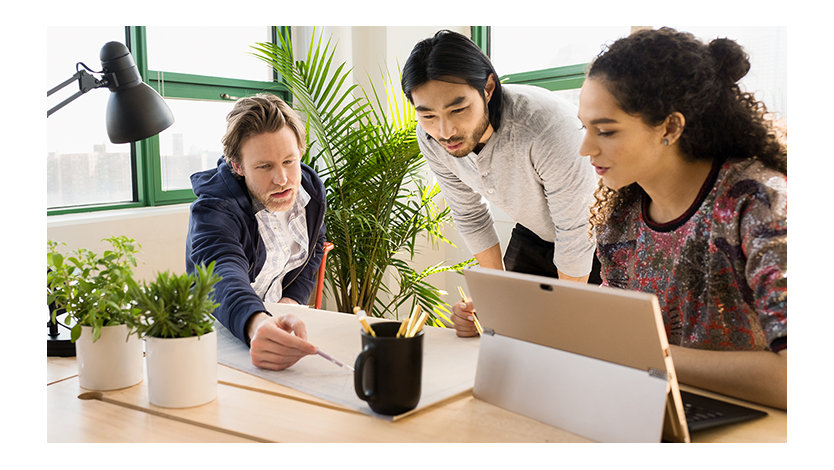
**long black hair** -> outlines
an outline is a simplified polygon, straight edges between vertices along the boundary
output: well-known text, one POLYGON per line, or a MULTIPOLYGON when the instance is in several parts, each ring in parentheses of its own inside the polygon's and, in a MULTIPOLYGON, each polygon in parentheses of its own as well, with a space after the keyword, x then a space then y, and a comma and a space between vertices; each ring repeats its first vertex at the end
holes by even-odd
POLYGON ((415 45, 403 68, 401 84, 406 97, 412 102, 411 90, 431 80, 448 81, 452 78, 460 79, 477 90, 484 97, 484 90, 490 74, 495 82, 495 89, 488 105, 489 121, 495 131, 500 127, 502 108, 502 90, 498 77, 490 60, 472 40, 456 32, 441 29, 433 37, 425 39, 415 45))

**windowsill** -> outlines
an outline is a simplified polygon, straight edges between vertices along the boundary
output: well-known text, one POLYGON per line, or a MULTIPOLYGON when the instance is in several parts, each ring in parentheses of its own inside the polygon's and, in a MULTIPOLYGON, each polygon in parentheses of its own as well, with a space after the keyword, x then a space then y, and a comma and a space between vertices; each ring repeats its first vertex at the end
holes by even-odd
POLYGON ((124 209, 117 209, 106 211, 78 213, 47 216, 47 227, 50 228, 91 223, 109 222, 119 220, 143 218, 185 213, 189 211, 190 203, 179 204, 153 207, 147 207, 124 209))

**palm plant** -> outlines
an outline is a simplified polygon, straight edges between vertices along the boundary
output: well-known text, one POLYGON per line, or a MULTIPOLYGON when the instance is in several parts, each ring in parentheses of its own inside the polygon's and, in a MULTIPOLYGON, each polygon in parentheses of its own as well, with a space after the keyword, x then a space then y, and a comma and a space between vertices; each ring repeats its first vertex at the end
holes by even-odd
POLYGON ((214 328, 214 319, 211 314, 219 304, 213 299, 214 285, 222 278, 214 272, 215 260, 207 266, 200 264, 195 267, 195 273, 178 275, 160 271, 154 281, 138 283, 132 280, 128 281, 129 293, 134 299, 138 316, 134 317, 133 327, 141 336, 163 338, 186 338, 212 332, 214 328))
POLYGON ((342 63, 336 67, 333 63, 335 47, 314 31, 305 60, 295 60, 291 41, 279 34, 280 44, 258 43, 253 46, 255 56, 271 65, 280 75, 293 96, 293 105, 307 118, 308 150, 304 159, 323 179, 327 193, 328 210, 325 218, 329 240, 335 244, 328 257, 326 279, 340 312, 351 312, 358 306, 378 317, 397 312, 399 307, 410 302, 412 309, 418 304, 430 313, 430 323, 440 325, 440 317, 448 321, 448 305, 441 299, 445 293, 428 282, 426 277, 439 272, 463 269, 471 260, 452 266, 435 265, 418 272, 406 261, 395 256, 404 254, 411 261, 417 250, 418 236, 427 235, 434 246, 439 242, 451 243, 441 232, 441 226, 451 220, 448 207, 440 208, 432 199, 440 192, 437 184, 428 185, 421 174, 425 164, 417 144, 413 108, 403 94, 386 80, 384 102, 372 85, 370 94, 357 85, 347 85, 351 71, 342 63), (396 277, 397 289, 393 289, 382 281, 388 271, 396 277))

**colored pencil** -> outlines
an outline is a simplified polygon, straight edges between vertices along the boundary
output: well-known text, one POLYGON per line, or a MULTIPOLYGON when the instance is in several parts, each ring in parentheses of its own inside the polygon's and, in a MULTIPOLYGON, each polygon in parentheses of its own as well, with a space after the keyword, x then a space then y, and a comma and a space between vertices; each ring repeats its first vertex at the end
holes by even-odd
POLYGON ((317 349, 316 354, 331 362, 340 367, 346 368, 352 372, 354 371, 354 368, 350 366, 344 364, 334 358, 326 353, 319 349, 317 349))
POLYGON ((362 325, 365 332, 373 337, 376 337, 375 333, 371 326, 367 321, 367 316, 366 312, 359 307, 354 307, 354 313, 362 325))
MULTIPOLYGON (((483 333, 483 329, 479 322, 477 317, 475 313, 473 311, 472 315, 475 326, 478 333, 482 335, 483 333)), ((461 296, 462 302, 466 303, 467 299, 464 291, 462 287, 458 286, 458 290, 461 296)))

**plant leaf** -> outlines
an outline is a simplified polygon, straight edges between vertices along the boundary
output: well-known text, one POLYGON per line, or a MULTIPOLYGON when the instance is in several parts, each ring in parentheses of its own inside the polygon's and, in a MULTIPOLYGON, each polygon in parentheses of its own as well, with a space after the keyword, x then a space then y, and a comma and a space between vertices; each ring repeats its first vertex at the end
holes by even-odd
POLYGON ((416 273, 397 257, 412 259, 417 252, 418 236, 427 235, 432 242, 451 243, 442 234, 442 226, 451 221, 448 208, 439 208, 433 201, 440 187, 425 183, 423 175, 425 164, 416 141, 416 124, 413 107, 390 76, 383 76, 384 90, 379 91, 372 85, 368 91, 352 83, 351 70, 343 63, 334 63, 336 45, 314 30, 304 60, 296 60, 291 41, 279 34, 279 44, 259 43, 252 46, 254 56, 272 66, 292 93, 294 107, 306 118, 308 141, 307 161, 318 171, 325 185, 328 207, 325 219, 329 241, 335 243, 326 266, 327 285, 334 295, 338 311, 349 312, 357 305, 376 316, 393 315, 396 309, 408 302, 418 302, 431 312, 432 321, 443 316, 446 307, 439 290, 431 286, 423 278, 459 266, 434 266, 432 270, 416 273), (393 289, 383 283, 386 272, 397 272, 398 289, 393 289))

